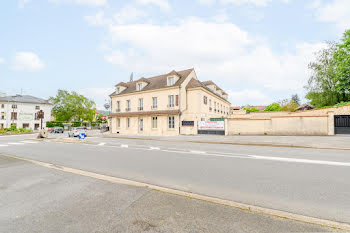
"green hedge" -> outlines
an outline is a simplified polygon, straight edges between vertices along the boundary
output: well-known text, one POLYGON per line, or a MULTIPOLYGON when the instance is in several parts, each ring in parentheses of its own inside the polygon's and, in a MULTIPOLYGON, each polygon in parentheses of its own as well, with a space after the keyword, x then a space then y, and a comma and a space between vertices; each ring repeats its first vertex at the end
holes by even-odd
POLYGON ((63 123, 67 123, 63 121, 47 121, 46 123, 46 127, 51 127, 49 128, 54 127, 63 127, 63 123))

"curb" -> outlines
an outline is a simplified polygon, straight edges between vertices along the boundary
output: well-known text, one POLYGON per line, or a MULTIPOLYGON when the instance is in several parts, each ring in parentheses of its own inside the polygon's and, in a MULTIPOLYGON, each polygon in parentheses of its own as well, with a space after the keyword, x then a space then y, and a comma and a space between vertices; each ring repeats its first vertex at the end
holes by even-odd
POLYGON ((48 168, 53 169, 60 171, 83 176, 114 183, 146 188, 170 194, 172 194, 208 202, 227 206, 255 213, 262 214, 274 217, 283 218, 305 223, 312 224, 344 231, 350 232, 350 224, 344 223, 301 215, 283 211, 256 206, 246 204, 217 198, 178 190, 159 186, 115 177, 72 168, 62 166, 39 161, 9 155, 1 154, 6 157, 28 162, 48 168))
POLYGON ((233 145, 254 146, 276 147, 293 148, 314 149, 318 149, 337 150, 350 150, 350 148, 336 147, 327 147, 307 146, 297 145, 289 144, 291 145, 279 144, 259 143, 246 143, 234 142, 214 141, 207 141, 187 140, 171 140, 163 139, 145 138, 125 137, 124 137, 102 136, 105 138, 127 139, 139 140, 154 141, 175 142, 179 142, 181 143, 186 142, 191 143, 212 144, 216 144, 233 145))

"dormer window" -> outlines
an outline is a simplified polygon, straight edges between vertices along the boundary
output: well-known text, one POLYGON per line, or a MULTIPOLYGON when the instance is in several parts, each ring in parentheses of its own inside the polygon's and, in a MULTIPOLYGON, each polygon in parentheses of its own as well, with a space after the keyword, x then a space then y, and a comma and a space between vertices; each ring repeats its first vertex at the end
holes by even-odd
POLYGON ((168 86, 171 86, 175 84, 175 78, 173 77, 168 77, 168 86))
POLYGON ((120 87, 117 87, 116 89, 116 93, 119 94, 120 92, 120 87))
POLYGON ((143 87, 143 83, 138 83, 137 86, 137 90, 140 91, 141 91, 143 87))

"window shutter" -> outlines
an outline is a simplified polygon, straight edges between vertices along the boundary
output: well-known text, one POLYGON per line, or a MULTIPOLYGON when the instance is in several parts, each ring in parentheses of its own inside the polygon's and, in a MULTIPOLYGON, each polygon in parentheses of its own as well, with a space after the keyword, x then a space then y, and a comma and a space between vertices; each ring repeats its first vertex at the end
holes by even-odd
POLYGON ((178 97, 180 96, 176 95, 176 99, 175 103, 176 101, 176 106, 180 105, 179 104, 179 98, 178 97))

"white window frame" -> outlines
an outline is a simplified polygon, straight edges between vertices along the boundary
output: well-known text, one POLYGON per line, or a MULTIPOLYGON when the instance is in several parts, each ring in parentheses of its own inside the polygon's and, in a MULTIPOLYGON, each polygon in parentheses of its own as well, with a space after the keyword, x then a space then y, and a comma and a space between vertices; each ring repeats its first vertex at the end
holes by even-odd
POLYGON ((157 125, 157 117, 152 117, 152 129, 157 129, 158 128, 157 125))
POLYGON ((143 89, 143 83, 137 83, 137 90, 140 91, 143 89))
POLYGON ((158 107, 157 104, 157 97, 152 97, 152 108, 155 109, 158 107))
POLYGON ((120 118, 117 118, 117 127, 120 128, 121 126, 121 122, 120 118))
POLYGON ((142 132, 143 132, 144 128, 143 125, 144 127, 143 122, 144 124, 143 119, 142 117, 140 120, 139 118, 139 131, 142 132))
POLYGON ((139 98, 139 111, 142 111, 143 109, 143 98, 139 98))
POLYGON ((175 117, 173 116, 169 116, 168 119, 168 129, 175 129, 175 117))
POLYGON ((174 107, 175 106, 175 102, 174 95, 169 95, 168 99, 169 103, 168 107, 169 106, 170 107, 174 107))
POLYGON ((130 128, 130 118, 127 118, 127 128, 130 128))
POLYGON ((173 86, 175 83, 175 77, 171 76, 170 78, 169 76, 167 82, 168 86, 173 86))

